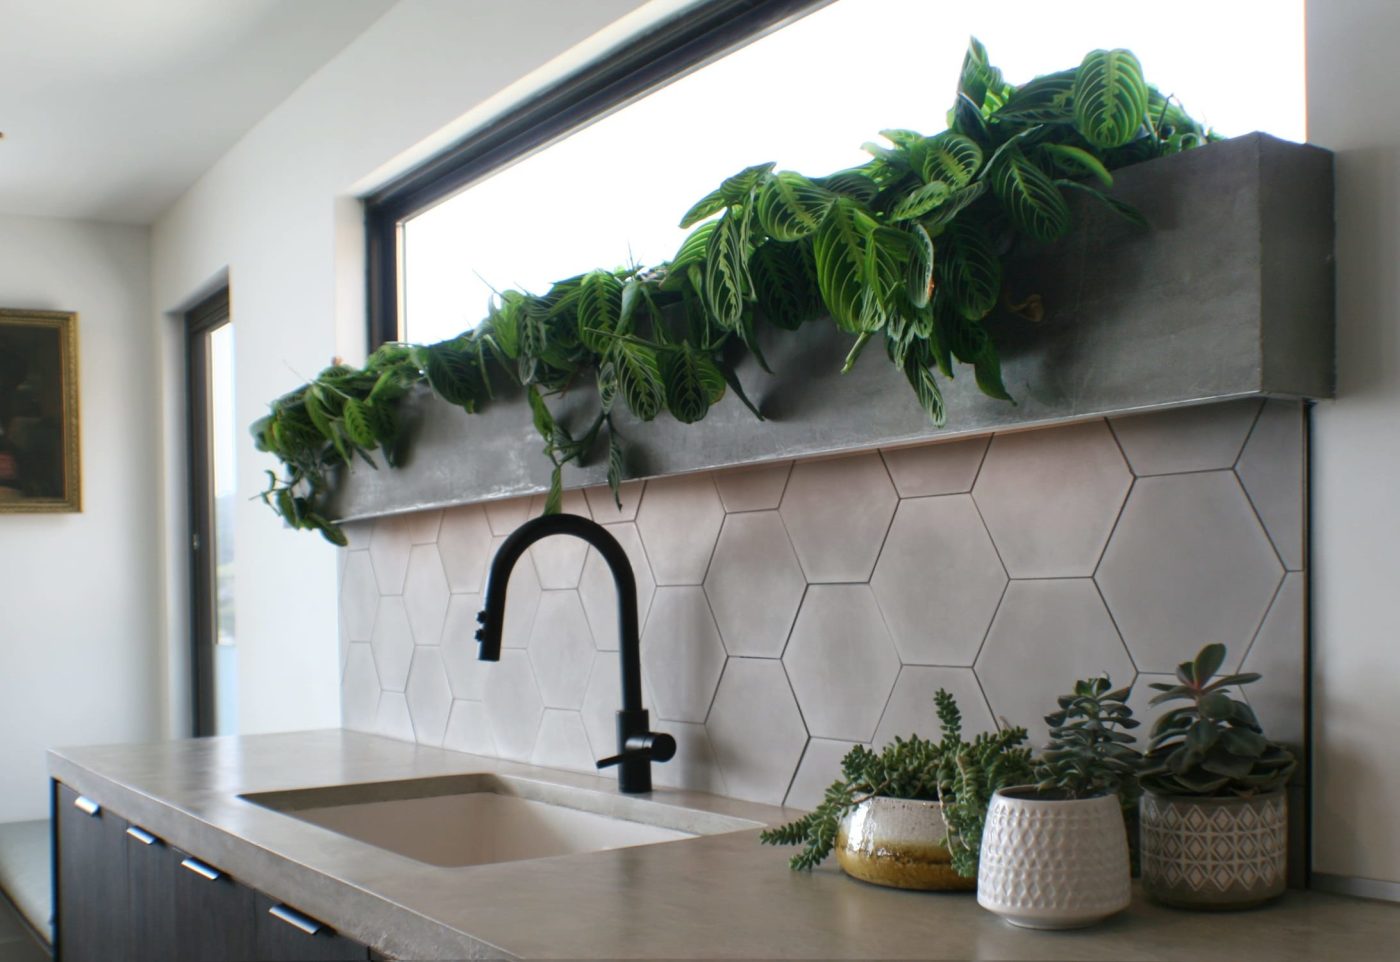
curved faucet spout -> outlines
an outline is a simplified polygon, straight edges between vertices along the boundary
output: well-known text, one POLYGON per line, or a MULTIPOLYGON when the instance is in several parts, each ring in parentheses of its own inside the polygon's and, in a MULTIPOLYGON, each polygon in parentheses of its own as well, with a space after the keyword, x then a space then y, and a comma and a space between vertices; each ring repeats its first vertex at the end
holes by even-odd
POLYGON ((479 660, 498 661, 500 657, 507 588, 512 570, 526 550, 539 539, 554 535, 568 535, 580 538, 595 548, 608 566, 615 582, 619 616, 619 659, 621 672, 622 708, 617 714, 618 754, 599 762, 599 767, 614 764, 619 766, 619 788, 626 793, 651 791, 650 761, 667 761, 675 752, 675 741, 668 735, 650 732, 648 714, 642 705, 639 626, 635 576, 624 549, 606 529, 589 519, 569 514, 554 514, 533 519, 516 529, 499 548, 489 568, 483 609, 478 615, 479 660))

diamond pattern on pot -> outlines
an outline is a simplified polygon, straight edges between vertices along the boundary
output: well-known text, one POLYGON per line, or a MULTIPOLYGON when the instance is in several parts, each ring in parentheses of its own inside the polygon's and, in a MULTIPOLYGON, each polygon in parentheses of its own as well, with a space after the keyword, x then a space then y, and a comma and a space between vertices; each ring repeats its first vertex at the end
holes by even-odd
POLYGON ((1285 794, 1281 793, 1249 799, 1178 799, 1146 794, 1141 802, 1142 865, 1145 884, 1156 894, 1177 898, 1234 896, 1242 898, 1267 897, 1267 893, 1281 891, 1285 880, 1287 826, 1285 794))
POLYGON ((1055 429, 998 435, 993 438, 972 493, 1003 562, 1012 579, 1092 575, 1133 478, 1107 425, 1102 420, 1055 429))
POLYGON ((901 501, 871 582, 904 664, 970 666, 979 650, 1006 585, 1007 576, 970 496, 963 494, 901 501))
POLYGON ((1284 572, 1233 472, 1223 471, 1144 478, 1136 482, 1095 578, 1139 670, 1169 673, 1208 642, 1226 643, 1231 656, 1230 670, 1237 666, 1259 626, 1284 572))
POLYGON ((802 462, 795 464, 779 509, 809 583, 860 582, 868 580, 878 557, 897 502, 895 491, 878 453, 802 462))
POLYGON ((807 585, 778 512, 772 511, 728 515, 724 523, 704 587, 727 651, 731 654, 761 657, 780 657, 807 585), (753 577, 756 570, 764 573, 762 578, 753 577))

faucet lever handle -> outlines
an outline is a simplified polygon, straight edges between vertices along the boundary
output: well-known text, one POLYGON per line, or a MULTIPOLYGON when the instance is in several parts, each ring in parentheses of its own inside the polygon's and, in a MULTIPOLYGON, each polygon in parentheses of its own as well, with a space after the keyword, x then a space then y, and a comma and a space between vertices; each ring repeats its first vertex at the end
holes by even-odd
POLYGON ((670 734, 650 732, 628 738, 621 754, 598 760, 596 764, 598 769, 613 766, 632 759, 640 759, 664 763, 674 757, 677 748, 675 740, 670 734))

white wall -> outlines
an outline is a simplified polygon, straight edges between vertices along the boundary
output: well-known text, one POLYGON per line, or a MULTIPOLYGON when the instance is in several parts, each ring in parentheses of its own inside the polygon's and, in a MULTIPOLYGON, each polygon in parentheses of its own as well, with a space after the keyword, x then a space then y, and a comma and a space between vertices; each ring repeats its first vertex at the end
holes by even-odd
POLYGON ((0 515, 0 805, 0 822, 46 817, 48 809, 44 750, 49 746, 151 739, 159 735, 165 663, 159 652, 156 530, 159 524, 156 359, 149 333, 150 239, 146 228, 0 215, 0 307, 78 311, 83 512, 76 514, 0 515))
POLYGON ((1393 52, 1400 31, 1400 5, 1389 0, 1309 0, 1307 18, 1309 140, 1336 151, 1338 355, 1337 400, 1317 405, 1312 436, 1313 625, 1315 778, 1313 859, 1315 872, 1393 883, 1384 894, 1400 896, 1400 824, 1395 807, 1400 787, 1400 619, 1400 488, 1400 226, 1400 113, 1385 106, 1400 85, 1400 64, 1393 52))
MULTIPOLYGON (((403 0, 254 128, 154 226, 154 298, 165 368, 165 458, 179 465, 179 345, 171 316, 227 270, 236 336, 237 419, 246 425, 262 414, 268 401, 314 374, 338 353, 354 361, 363 353, 362 259, 357 206, 345 198, 443 138, 442 129, 470 124, 462 116, 638 5, 640 0, 403 0)), ((339 721, 335 554, 314 535, 290 532, 260 503, 244 500, 238 508, 236 577, 241 728, 251 732, 337 725, 339 721)), ((165 477, 166 524, 164 531, 167 648, 174 656, 183 627, 181 563, 184 535, 182 475, 172 468, 165 477)), ((258 491, 270 459, 256 453, 245 434, 238 453, 240 494, 258 491)), ((171 730, 180 732, 179 711, 171 711, 171 730)))

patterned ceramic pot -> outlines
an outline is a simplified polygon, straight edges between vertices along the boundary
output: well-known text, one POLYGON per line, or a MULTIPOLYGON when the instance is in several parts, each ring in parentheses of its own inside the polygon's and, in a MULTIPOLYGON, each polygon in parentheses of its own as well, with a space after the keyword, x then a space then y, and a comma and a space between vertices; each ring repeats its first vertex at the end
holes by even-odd
POLYGON ((969 891, 976 888, 977 878, 963 878, 952 869, 949 851, 940 843, 947 833, 940 803, 878 796, 866 800, 844 817, 839 826, 835 850, 837 862, 848 875, 871 883, 904 889, 969 891))
POLYGON ((1155 899, 1166 904, 1186 908, 1230 910, 1253 907, 1282 894, 1286 885, 1287 812, 1285 793, 1278 791, 1249 798, 1196 798, 1145 793, 1140 804, 1142 877, 1145 890, 1155 899))
POLYGON ((1041 798, 1034 787, 1000 789, 991 800, 983 833, 980 857, 978 903, 1014 925, 1030 928, 1061 929, 1086 926, 1126 909, 1130 901, 1130 867, 1126 830, 1118 797, 1110 796, 1070 800, 1041 798))

